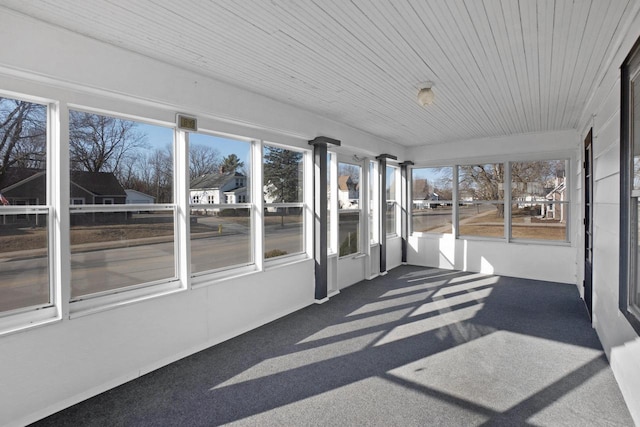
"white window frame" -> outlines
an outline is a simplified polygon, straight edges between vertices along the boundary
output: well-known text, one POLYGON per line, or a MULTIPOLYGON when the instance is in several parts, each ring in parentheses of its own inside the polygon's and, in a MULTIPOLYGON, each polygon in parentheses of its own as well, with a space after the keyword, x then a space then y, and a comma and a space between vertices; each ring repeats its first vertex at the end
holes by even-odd
MULTIPOLYGON (((530 155, 520 156, 516 159, 512 157, 508 158, 499 156, 493 159, 485 158, 472 162, 457 162, 449 165, 437 164, 430 164, 411 166, 411 188, 413 188, 413 170, 426 168, 453 167, 452 187, 453 197, 452 203, 453 205, 452 214, 453 233, 456 239, 469 240, 483 240, 507 243, 530 243, 551 246, 571 246, 571 234, 572 214, 571 210, 572 200, 572 176, 571 166, 573 157, 569 153, 563 152, 542 156, 534 153, 530 155), (511 209, 513 202, 511 198, 511 169, 512 163, 519 162, 554 161, 566 161, 565 184, 567 189, 565 201, 551 201, 550 204, 561 204, 565 206, 566 222, 565 240, 511 238, 511 209), (460 176, 459 167, 464 166, 493 164, 504 163, 505 173, 503 186, 504 192, 504 200, 494 200, 472 201, 473 204, 490 204, 501 203, 504 207, 504 235, 500 237, 494 237, 460 234, 459 229, 459 205, 464 202, 460 199, 459 182, 460 176)), ((443 235, 447 233, 417 232, 413 230, 413 221, 410 220, 410 234, 418 236, 434 236, 443 235)))
MULTIPOLYGON (((310 241, 314 238, 309 235, 313 227, 309 227, 310 220, 312 213, 313 183, 312 174, 312 156, 311 151, 293 146, 270 141, 262 140, 260 146, 260 164, 259 168, 260 176, 260 182, 264 187, 264 147, 269 146, 297 152, 302 154, 302 168, 303 172, 302 185, 302 202, 267 203, 262 195, 262 212, 270 208, 298 208, 301 210, 302 222, 302 247, 299 252, 291 253, 275 257, 265 258, 264 256, 266 249, 266 240, 264 220, 265 218, 263 214, 260 216, 262 223, 262 234, 261 238, 262 248, 260 255, 262 262, 264 268, 282 265, 294 261, 311 257, 310 241)), ((262 186, 259 194, 263 195, 264 189, 262 186)))
MULTIPOLYGON (((339 166, 341 163, 358 167, 360 170, 359 184, 360 188, 358 192, 358 208, 340 208, 339 203, 339 198, 336 194, 337 204, 337 229, 336 227, 337 244, 336 251, 340 260, 341 259, 359 257, 363 255, 367 252, 363 246, 363 242, 369 240, 369 238, 363 238, 363 235, 366 228, 363 223, 364 219, 363 208, 363 174, 369 172, 364 170, 364 165, 360 162, 337 158, 337 172, 339 175, 339 166), (340 245, 341 243, 339 239, 340 231, 340 213, 358 212, 358 249, 356 252, 340 256, 340 245)), ((336 187, 338 191, 340 190, 336 187)))
MULTIPOLYGON (((394 218, 393 225, 393 230, 386 229, 386 235, 387 239, 392 238, 399 237, 400 221, 400 214, 401 184, 400 167, 392 164, 387 164, 387 173, 390 168, 393 172, 393 190, 395 194, 395 199, 386 199, 387 206, 391 202, 393 205, 394 218)), ((386 179, 388 184, 390 181, 390 177, 388 173, 386 179)), ((386 220, 386 211, 385 209, 385 222, 386 220)))
POLYGON ((59 224, 54 219, 54 213, 60 211, 60 205, 53 194, 57 194, 56 188, 59 182, 56 178, 59 168, 57 158, 59 153, 56 149, 60 140, 60 131, 57 125, 60 115, 60 106, 55 100, 6 91, 1 91, 0 96, 6 98, 42 105, 46 108, 46 128, 47 132, 45 145, 46 155, 46 182, 45 186, 46 200, 44 205, 20 206, 0 206, 0 213, 12 215, 47 214, 47 255, 49 299, 47 303, 0 312, 0 336, 6 335, 62 320, 61 271, 61 257, 59 248, 59 224))
MULTIPOLYGON (((256 199, 249 197, 249 201, 236 201, 236 203, 226 203, 231 196, 220 190, 220 198, 219 203, 215 203, 215 195, 208 195, 205 201, 203 197, 190 200, 187 209, 189 213, 193 210, 209 210, 248 209, 250 228, 250 247, 251 259, 247 262, 239 263, 197 272, 190 271, 190 278, 193 287, 209 284, 217 280, 248 272, 255 271, 257 262, 256 255, 256 199)), ((245 137, 217 132, 213 130, 201 128, 196 132, 188 133, 227 139, 247 143, 249 148, 249 166, 250 176, 243 178, 234 178, 236 183, 240 180, 246 180, 248 189, 255 178, 255 174, 262 170, 256 164, 254 152, 260 144, 257 140, 245 137)), ((190 223, 186 237, 187 244, 190 249, 191 243, 190 223)), ((187 166, 187 178, 189 175, 189 166, 187 166)), ((254 189, 248 195, 256 194, 254 189)), ((187 151, 187 159, 189 154, 187 151)))
MULTIPOLYGON (((71 110, 100 115, 171 129, 174 135, 172 144, 173 156, 173 202, 160 204, 119 204, 107 205, 101 204, 69 205, 68 214, 69 219, 73 213, 104 213, 150 211, 159 211, 172 212, 174 227, 174 277, 151 281, 100 292, 93 293, 72 298, 70 284, 68 292, 69 304, 69 317, 74 318, 83 316, 117 307, 125 303, 131 303, 162 295, 183 291, 187 288, 188 284, 184 279, 184 272, 187 267, 184 260, 184 249, 181 245, 181 236, 185 229, 180 223, 178 212, 178 202, 181 193, 180 187, 186 178, 186 172, 181 164, 185 154, 182 151, 185 144, 178 144, 179 134, 174 123, 92 107, 86 105, 66 104, 66 115, 67 119, 65 125, 68 132, 71 110)), ((69 146, 66 146, 67 159, 69 155, 69 146)), ((68 233, 72 232, 69 225, 68 233)), ((69 271, 69 283, 71 277, 69 271)))

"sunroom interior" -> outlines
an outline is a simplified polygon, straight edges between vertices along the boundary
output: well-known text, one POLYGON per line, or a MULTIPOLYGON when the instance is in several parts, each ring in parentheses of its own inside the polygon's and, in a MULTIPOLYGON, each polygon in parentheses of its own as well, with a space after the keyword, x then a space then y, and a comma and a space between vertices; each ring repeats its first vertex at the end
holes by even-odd
POLYGON ((369 2, 312 1, 306 2, 36 1, 0 0, 0 201, 0 425, 25 425, 180 359, 315 304, 330 304, 345 288, 380 277, 403 264, 576 285, 634 422, 640 425, 640 288, 638 284, 638 137, 633 128, 640 118, 633 85, 640 72, 640 0, 435 1, 369 2))

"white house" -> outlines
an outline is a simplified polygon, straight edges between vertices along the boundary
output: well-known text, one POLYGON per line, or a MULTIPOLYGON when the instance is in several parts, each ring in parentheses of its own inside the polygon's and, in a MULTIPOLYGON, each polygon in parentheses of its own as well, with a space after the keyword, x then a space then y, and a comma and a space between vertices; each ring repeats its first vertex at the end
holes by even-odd
MULTIPOLYGON (((216 173, 206 174, 191 180, 189 195, 189 200, 192 205, 199 205, 208 204, 212 205, 227 204, 244 203, 248 201, 247 192, 247 177, 239 172, 233 173, 216 173)), ((211 209, 205 209, 209 212, 215 212, 219 210, 211 209)))
POLYGON ((126 197, 126 204, 151 204, 155 203, 155 197, 139 191, 131 189, 125 189, 126 197))

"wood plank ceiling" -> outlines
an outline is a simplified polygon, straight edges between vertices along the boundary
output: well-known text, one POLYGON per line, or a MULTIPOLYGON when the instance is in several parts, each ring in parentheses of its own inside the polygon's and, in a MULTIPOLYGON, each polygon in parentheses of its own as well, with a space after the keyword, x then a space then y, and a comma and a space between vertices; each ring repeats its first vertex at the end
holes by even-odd
POLYGON ((244 1, 230 0, 91 0, 0 0, 0 5, 68 29, 200 73, 334 119, 396 143, 411 146, 521 133, 576 128, 585 104, 637 0, 299 0, 244 1), (423 81, 434 81, 435 103, 423 108, 415 102, 418 86, 423 81))

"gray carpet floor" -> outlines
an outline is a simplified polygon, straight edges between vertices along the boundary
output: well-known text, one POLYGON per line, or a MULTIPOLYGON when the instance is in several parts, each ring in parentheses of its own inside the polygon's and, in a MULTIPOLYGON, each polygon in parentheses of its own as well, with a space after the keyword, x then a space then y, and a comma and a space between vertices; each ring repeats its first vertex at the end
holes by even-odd
POLYGON ((360 283, 346 289, 325 304, 311 306, 231 340, 198 353, 41 420, 37 426, 211 426, 225 424, 244 426, 346 426, 350 425, 413 426, 633 426, 632 421, 603 352, 575 286, 554 283, 409 266, 401 266, 374 280, 360 283))

